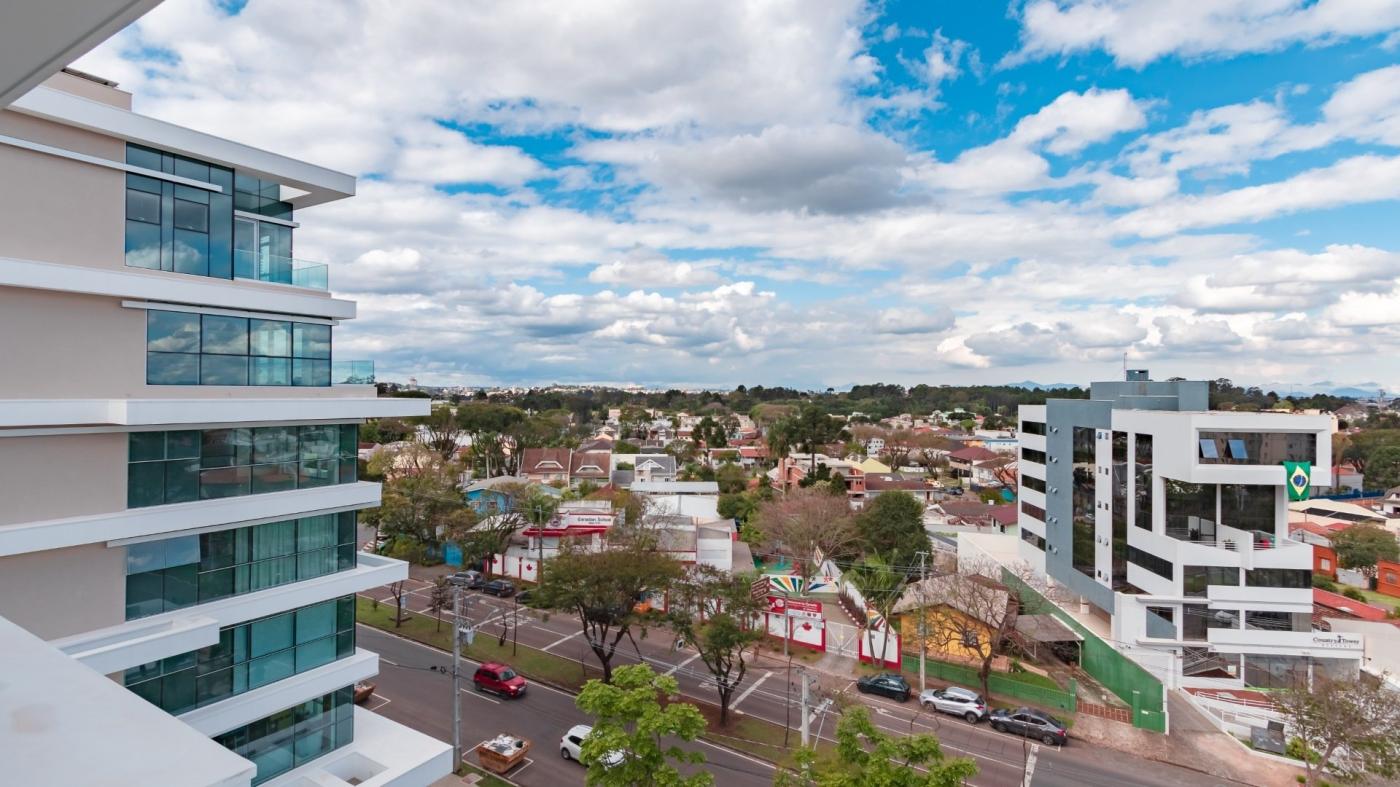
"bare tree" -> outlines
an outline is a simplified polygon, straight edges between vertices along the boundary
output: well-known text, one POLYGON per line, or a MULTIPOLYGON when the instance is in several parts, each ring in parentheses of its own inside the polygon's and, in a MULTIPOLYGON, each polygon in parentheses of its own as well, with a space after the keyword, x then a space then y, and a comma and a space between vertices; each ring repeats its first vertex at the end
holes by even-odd
POLYGON ((1301 742, 1307 785, 1324 784, 1324 778, 1341 782, 1359 782, 1368 777, 1392 779, 1400 774, 1400 720, 1395 692, 1364 676, 1354 680, 1330 680, 1315 677, 1310 687, 1304 677, 1293 687, 1272 695, 1276 706, 1283 716, 1289 736, 1301 742))
POLYGON ((895 607, 895 612, 912 612, 926 616, 922 628, 920 647, 934 646, 945 653, 961 651, 976 664, 983 695, 989 695, 989 679, 995 659, 1005 653, 1020 612, 1020 603, 1016 592, 993 577, 999 575, 1000 567, 985 566, 983 572, 965 564, 960 572, 935 577, 913 584, 895 607))
POLYGON ((421 424, 424 428, 424 443, 446 460, 452 459, 460 439, 467 434, 466 428, 461 424, 448 404, 432 407, 430 414, 422 419, 421 424))
POLYGON ((395 628, 400 627, 404 617, 403 613, 404 601, 406 590, 404 581, 400 580, 389 585, 390 592, 394 599, 396 604, 395 623, 395 628))
POLYGON ((760 534, 765 551, 790 558, 802 581, 805 589, 820 567, 815 560, 817 553, 829 558, 841 558, 849 555, 860 537, 846 499, 815 490, 795 490, 783 497, 763 503, 754 514, 753 525, 760 534))
POLYGON ((453 589, 446 577, 439 577, 430 590, 429 603, 429 609, 435 614, 436 620, 435 632, 440 632, 441 628, 443 610, 453 605, 453 589))

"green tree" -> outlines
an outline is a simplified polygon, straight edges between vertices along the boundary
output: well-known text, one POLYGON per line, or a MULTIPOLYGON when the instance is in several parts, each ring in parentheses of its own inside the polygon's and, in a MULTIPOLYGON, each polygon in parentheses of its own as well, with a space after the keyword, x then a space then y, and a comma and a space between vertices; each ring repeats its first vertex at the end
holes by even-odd
POLYGON ((907 567, 917 562, 917 552, 930 550, 929 537, 923 525, 924 506, 918 499, 903 491, 884 492, 867 504, 864 509, 856 518, 856 525, 865 553, 883 555, 892 565, 907 567))
POLYGON ((1400 775, 1400 714, 1396 713, 1395 693, 1367 679, 1332 681, 1315 678, 1311 687, 1302 679, 1298 685, 1272 695, 1276 707, 1283 716, 1290 733, 1303 744, 1306 784, 1324 784, 1328 780, 1351 783, 1364 781, 1367 777, 1393 779, 1400 775))
POLYGON ((475 522, 475 516, 458 489, 458 471, 456 466, 441 460, 439 456, 415 446, 411 446, 403 452, 382 452, 371 465, 381 467, 386 478, 382 490, 382 501, 377 515, 379 531, 396 541, 406 540, 417 546, 427 548, 439 546, 443 541, 459 541, 475 522))
POLYGON ((730 702, 746 674, 757 644, 764 639, 765 631, 751 623, 767 608, 766 599, 754 599, 750 591, 755 574, 730 574, 705 565, 697 565, 672 588, 666 621, 681 641, 697 650, 700 659, 713 676, 720 702, 720 725, 727 725, 730 702))
POLYGON ((680 692, 674 677, 655 674, 647 665, 626 665, 618 668, 611 682, 589 680, 576 699, 577 708, 594 717, 592 729, 580 748, 583 761, 588 767, 586 784, 607 787, 634 787, 638 785, 652 785, 656 787, 707 787, 715 782, 713 775, 703 771, 684 777, 674 763, 700 765, 705 761, 702 752, 680 748, 676 741, 694 741, 706 730, 705 718, 694 705, 681 702, 660 702, 662 697, 671 698, 680 692))
POLYGON ((1372 451, 1365 461, 1364 479, 1371 488, 1390 489, 1400 485, 1400 445, 1384 445, 1372 451))
POLYGON ((778 770, 773 784, 781 787, 959 787, 979 772, 971 758, 947 758, 937 738, 932 734, 892 735, 874 726, 867 707, 857 705, 844 710, 836 731, 837 744, 834 756, 819 757, 809 748, 797 753, 796 771, 778 770))
POLYGON ((1330 538, 1337 553, 1339 564, 1344 568, 1358 570, 1369 577, 1374 577, 1377 560, 1400 560, 1400 544, 1392 533, 1378 526, 1358 524, 1342 530, 1330 538))
POLYGON ((749 474, 740 466, 730 462, 726 462, 715 468, 715 480, 718 484, 721 493, 736 493, 744 491, 748 486, 749 474))
POLYGON ((665 591, 680 574, 680 563, 656 547, 655 538, 642 527, 632 528, 632 533, 618 532, 626 529, 625 525, 613 528, 607 549, 594 552, 576 548, 565 549, 546 562, 534 604, 538 607, 572 613, 578 617, 585 640, 599 661, 605 682, 611 682, 613 674, 612 663, 621 640, 632 636, 633 628, 644 624, 634 607, 643 593, 665 591))

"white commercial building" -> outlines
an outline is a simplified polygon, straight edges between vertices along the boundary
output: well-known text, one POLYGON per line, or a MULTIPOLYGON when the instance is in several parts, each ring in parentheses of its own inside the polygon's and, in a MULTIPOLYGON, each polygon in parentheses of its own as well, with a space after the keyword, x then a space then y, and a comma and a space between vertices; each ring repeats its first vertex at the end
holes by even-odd
POLYGON ((378 657, 356 646, 354 593, 407 577, 407 564, 357 551, 357 511, 380 504, 380 486, 356 479, 357 428, 368 417, 426 415, 426 400, 376 398, 372 369, 333 352, 335 325, 355 316, 355 303, 330 296, 327 267, 291 257, 301 208, 354 195, 354 177, 131 112, 131 96, 107 81, 57 69, 155 3, 89 2, 7 8, 0 30, 0 68, 47 69, 36 78, 5 72, 0 117, 0 349, 5 383, 0 404, 0 705, 0 752, 11 784, 347 785, 426 785, 450 771, 451 747, 353 705, 352 686, 378 673, 378 657), (33 45, 47 40, 65 44, 46 59, 33 45))
POLYGON ((1020 553, 1086 613, 1107 624, 1107 639, 1173 686, 1276 687, 1317 674, 1355 675, 1364 653, 1361 635, 1312 630, 1311 547, 1288 537, 1286 462, 1307 463, 1302 485, 1327 483, 1331 465, 1331 423, 1326 416, 1209 411, 1207 382, 1153 382, 1144 372, 1130 371, 1124 382, 1093 383, 1089 400, 1052 399, 1045 405, 1020 407, 1020 553))

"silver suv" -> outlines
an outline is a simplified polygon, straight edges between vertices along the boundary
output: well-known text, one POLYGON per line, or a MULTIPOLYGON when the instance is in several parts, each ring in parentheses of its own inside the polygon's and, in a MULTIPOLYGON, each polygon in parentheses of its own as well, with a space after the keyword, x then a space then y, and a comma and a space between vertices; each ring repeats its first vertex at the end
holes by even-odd
POLYGON ((953 686, 943 689, 929 689, 921 692, 919 699, 921 706, 925 709, 961 716, 970 723, 975 724, 986 718, 988 713, 985 701, 978 693, 968 689, 953 686))

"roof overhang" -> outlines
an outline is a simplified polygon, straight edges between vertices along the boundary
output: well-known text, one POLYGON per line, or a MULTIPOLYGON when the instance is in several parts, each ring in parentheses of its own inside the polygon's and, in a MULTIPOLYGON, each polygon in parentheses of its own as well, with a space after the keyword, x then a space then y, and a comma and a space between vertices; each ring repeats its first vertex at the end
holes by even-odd
POLYGON ((283 198, 299 209, 351 196, 355 194, 355 180, 353 176, 195 130, 40 85, 16 100, 7 108, 24 114, 233 168, 243 174, 283 185, 283 198))
POLYGON ((0 107, 5 107, 78 58, 109 38, 159 4, 161 0, 44 0, 44 2, 5 3, 4 24, 0 26, 0 107))

